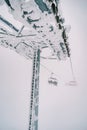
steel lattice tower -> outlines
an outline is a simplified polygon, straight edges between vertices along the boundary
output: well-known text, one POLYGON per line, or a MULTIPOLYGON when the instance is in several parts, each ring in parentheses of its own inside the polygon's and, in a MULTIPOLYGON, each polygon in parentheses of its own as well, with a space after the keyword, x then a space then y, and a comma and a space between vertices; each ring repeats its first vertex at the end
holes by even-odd
POLYGON ((39 78, 40 64, 40 49, 35 49, 34 51, 33 66, 32 81, 31 94, 30 109, 29 124, 29 130, 38 130, 38 114, 39 100, 39 78))
POLYGON ((11 15, 13 15, 14 19, 15 19, 21 22, 24 25, 20 28, 22 29, 17 29, 13 24, 0 15, 0 22, 2 22, 11 29, 12 29, 13 32, 11 32, 4 27, 5 26, 0 26, 0 45, 1 45, 7 48, 9 47, 11 49, 22 55, 28 59, 32 59, 33 61, 32 82, 31 89, 30 106, 29 125, 29 129, 27 130, 38 130, 38 123, 39 95, 39 83, 40 63, 40 58, 42 58, 48 60, 48 59, 55 60, 59 60, 57 61, 68 59, 66 58, 70 58, 70 53, 68 40, 67 31, 67 26, 64 25, 64 19, 61 15, 60 6, 59 7, 60 3, 59 0, 18 0, 14 1, 10 0, 2 0, 5 1, 0 4, 7 4, 8 9, 11 15), (41 56, 41 51, 42 51, 47 48, 49 48, 51 51, 51 55, 49 56, 41 56), (27 28, 28 32, 28 34, 25 28, 24 30, 25 26, 27 28))

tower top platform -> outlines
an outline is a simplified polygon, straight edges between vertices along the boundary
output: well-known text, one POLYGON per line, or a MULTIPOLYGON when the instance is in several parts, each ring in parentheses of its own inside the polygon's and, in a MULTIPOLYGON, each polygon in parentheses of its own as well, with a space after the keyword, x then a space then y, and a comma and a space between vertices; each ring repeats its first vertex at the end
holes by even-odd
POLYGON ((46 59, 56 59, 56 58, 60 60, 66 59, 69 55, 69 52, 67 38, 67 29, 64 25, 64 19, 61 14, 59 0, 13 0, 5 0, 5 3, 7 6, 9 14, 11 14, 15 20, 19 21, 21 25, 23 25, 21 29, 18 29, 3 17, 3 13, 1 16, 0 14, 0 22, 2 21, 3 23, 11 28, 12 28, 13 32, 11 32, 3 27, 1 25, 0 30, 0 44, 6 47, 9 47, 19 53, 23 55, 27 58, 32 58, 33 56, 33 49, 39 47, 42 52, 45 49, 49 48, 50 55, 49 57, 45 56, 41 56, 46 59))

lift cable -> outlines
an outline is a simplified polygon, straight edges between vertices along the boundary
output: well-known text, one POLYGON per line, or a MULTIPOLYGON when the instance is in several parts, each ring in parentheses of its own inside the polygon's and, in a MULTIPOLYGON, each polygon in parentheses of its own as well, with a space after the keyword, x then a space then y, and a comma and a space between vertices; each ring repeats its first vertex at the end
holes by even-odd
MULTIPOLYGON (((54 74, 57 78, 62 80, 59 76, 59 75, 54 72, 50 69, 48 68, 44 65, 40 63, 40 65, 44 68, 49 72, 52 74, 54 74)), ((65 84, 66 84, 63 80, 62 82, 65 84)))
MULTIPOLYGON (((71 59, 71 57, 69 57, 70 59, 70 65, 71 69, 72 77, 73 80, 68 83, 68 85, 72 86, 76 86, 77 84, 76 79, 74 74, 73 67, 71 59)), ((57 79, 62 79, 58 76, 60 75, 58 75, 54 72, 42 64, 40 65, 46 69, 46 70, 52 74, 53 74, 57 77, 59 78, 57 79)), ((64 82, 66 84, 63 80, 62 82, 64 82)))
POLYGON ((75 75, 74 74, 72 62, 71 57, 68 59, 70 59, 70 63, 71 69, 73 80, 75 80, 75 75))

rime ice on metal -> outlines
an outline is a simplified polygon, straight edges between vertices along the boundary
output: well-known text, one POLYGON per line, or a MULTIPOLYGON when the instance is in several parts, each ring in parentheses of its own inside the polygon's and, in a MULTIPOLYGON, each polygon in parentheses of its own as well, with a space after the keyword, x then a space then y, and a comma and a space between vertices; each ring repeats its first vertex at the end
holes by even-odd
MULTIPOLYGON (((60 1, 50 0, 31 0, 27 1, 23 0, 14 0, 16 1, 11 0, 5 0, 9 2, 6 2, 9 8, 9 12, 13 15, 13 17, 22 23, 27 27, 28 30, 27 33, 25 29, 22 30, 24 31, 20 34, 21 36, 18 37, 13 34, 9 34, 8 39, 4 31, 6 31, 5 28, 1 35, 3 40, 0 40, 3 42, 4 38, 6 40, 7 38, 7 42, 10 42, 10 39, 13 39, 14 43, 13 44, 11 42, 10 45, 11 47, 11 43, 13 49, 16 49, 15 43, 19 45, 19 43, 23 42, 27 44, 25 45, 30 47, 30 43, 31 45, 32 46, 38 46, 42 49, 44 47, 49 47, 56 58, 60 59, 58 60, 64 59, 68 56, 67 55, 69 56, 69 51, 67 39, 65 28, 63 24, 64 20, 65 19, 61 17, 59 9, 59 4, 56 4, 60 1), (23 36, 24 33, 25 36, 23 36), (9 3, 11 4, 8 4, 9 3)), ((15 31, 18 32, 20 31, 13 25, 10 22, 3 18, 3 16, 0 16, 0 21, 4 22, 4 23, 15 31)), ((19 52, 25 53, 24 51, 16 51, 19 52)), ((30 52, 28 56, 28 54, 26 54, 26 58, 27 57, 30 55, 30 52)), ((21 49, 21 44, 20 47, 21 49)), ((25 55, 24 53, 23 55, 25 55)), ((7 44, 6 45, 7 47, 7 44)), ((9 47, 9 44, 8 45, 9 47)))
POLYGON ((60 4, 59 0, 4 0, 3 4, 6 4, 8 8, 9 13, 11 13, 16 20, 22 23, 23 26, 19 29, 18 29, 9 21, 3 17, 3 13, 1 16, 0 14, 0 22, 3 22, 5 26, 9 27, 12 31, 13 32, 11 32, 4 27, 2 26, 0 26, 0 44, 5 47, 8 48, 12 49, 18 53, 24 56, 28 59, 33 59, 33 73, 32 78, 31 97, 30 107, 29 126, 29 130, 38 130, 38 115, 39 95, 39 74, 40 60, 40 54, 43 50, 44 49, 49 48, 51 51, 51 56, 49 57, 44 57, 42 56, 41 58, 48 59, 53 59, 64 60, 68 57, 70 57, 70 52, 69 52, 67 31, 66 27, 64 25, 64 17, 63 19, 60 12, 60 8, 59 4, 60 4))

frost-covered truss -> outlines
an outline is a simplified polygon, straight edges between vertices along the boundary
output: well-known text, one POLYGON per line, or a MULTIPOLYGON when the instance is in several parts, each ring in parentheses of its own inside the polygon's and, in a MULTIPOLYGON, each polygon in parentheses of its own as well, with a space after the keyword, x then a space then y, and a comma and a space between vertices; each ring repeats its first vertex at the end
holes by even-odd
POLYGON ((42 58, 47 59, 57 59, 62 60, 68 58, 66 57, 70 57, 70 53, 68 44, 67 27, 68 26, 64 26, 64 17, 63 19, 61 13, 60 8, 60 4, 59 0, 2 0, 4 1, 0 3, 2 4, 6 4, 8 8, 9 13, 13 15, 14 19, 15 19, 20 22, 23 26, 19 29, 16 28, 8 19, 4 18, 3 14, 0 14, 0 22, 4 23, 5 26, 10 28, 13 31, 11 31, 0 25, 0 45, 5 46, 3 47, 9 48, 24 56, 28 59, 33 59, 33 74, 32 79, 31 98, 30 107, 29 126, 29 130, 38 130, 38 117, 39 91, 39 75, 40 57, 40 53, 44 51, 42 50, 49 48, 50 52, 51 50, 51 54, 49 57, 45 56, 41 56, 42 58))
POLYGON ((39 50, 38 48, 34 50, 33 66, 32 83, 31 92, 31 96, 30 109, 29 124, 29 130, 38 130, 38 113, 39 109, 38 111, 39 107, 39 77, 40 63, 40 48, 39 50))
POLYGON ((41 50, 48 47, 50 48, 52 52, 52 56, 58 58, 59 60, 64 59, 68 56, 70 56, 69 51, 68 43, 67 38, 67 29, 64 25, 64 18, 61 17, 59 2, 58 0, 25 0, 14 0, 16 1, 10 0, 5 0, 8 5, 9 9, 9 11, 14 17, 16 19, 22 23, 24 24, 24 26, 28 29, 23 28, 19 30, 2 16, 0 14, 0 21, 4 22, 6 25, 10 27, 13 31, 13 33, 6 30, 5 28, 1 27, 0 28, 0 44, 6 47, 10 47, 12 49, 28 58, 31 58, 33 54, 33 48, 38 45, 41 50), (15 30, 16 33, 14 33, 15 30), (10 2, 7 2, 8 1, 10 2), (11 4, 8 4, 9 3, 11 4))

